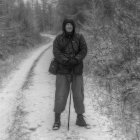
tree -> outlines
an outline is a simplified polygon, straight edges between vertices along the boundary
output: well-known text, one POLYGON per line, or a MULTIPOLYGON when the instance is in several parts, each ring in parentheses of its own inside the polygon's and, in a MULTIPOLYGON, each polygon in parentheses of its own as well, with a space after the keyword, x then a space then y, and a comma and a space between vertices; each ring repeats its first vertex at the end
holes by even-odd
POLYGON ((73 18, 78 25, 81 26, 82 23, 83 25, 86 21, 88 15, 87 14, 87 10, 88 12, 91 8, 91 4, 92 0, 86 0, 88 1, 82 0, 75 0, 77 1, 73 0, 69 1, 70 0, 59 0, 58 3, 57 8, 59 12, 59 14, 61 18, 61 20, 62 20, 67 17, 73 18))

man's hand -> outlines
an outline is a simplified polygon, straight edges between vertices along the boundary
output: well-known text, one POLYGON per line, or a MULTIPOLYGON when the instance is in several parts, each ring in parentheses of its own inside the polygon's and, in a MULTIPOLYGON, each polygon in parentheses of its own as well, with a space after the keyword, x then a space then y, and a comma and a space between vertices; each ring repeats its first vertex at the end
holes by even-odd
POLYGON ((68 65, 69 61, 70 60, 66 59, 64 61, 63 59, 63 64, 66 65, 68 65))
POLYGON ((69 61, 70 66, 71 65, 75 65, 78 64, 78 60, 75 58, 71 58, 69 61))

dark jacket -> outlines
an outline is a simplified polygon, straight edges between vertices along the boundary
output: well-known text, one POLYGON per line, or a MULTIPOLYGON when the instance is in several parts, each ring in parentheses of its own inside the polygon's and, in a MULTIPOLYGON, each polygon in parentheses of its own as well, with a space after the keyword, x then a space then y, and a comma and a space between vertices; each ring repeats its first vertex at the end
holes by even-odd
MULTIPOLYGON (((82 34, 76 33, 74 32, 72 36, 67 35, 65 31, 64 32, 64 27, 66 23, 65 21, 63 24, 63 33, 58 35, 55 39, 53 43, 53 52, 54 56, 57 61, 58 65, 57 74, 72 74, 81 75, 83 72, 83 60, 85 57, 87 53, 87 46, 84 38, 82 34), (77 60, 77 64, 75 65, 71 65, 70 66, 69 61, 72 57, 73 58, 77 60)), ((74 30, 75 32, 75 27, 74 30)))

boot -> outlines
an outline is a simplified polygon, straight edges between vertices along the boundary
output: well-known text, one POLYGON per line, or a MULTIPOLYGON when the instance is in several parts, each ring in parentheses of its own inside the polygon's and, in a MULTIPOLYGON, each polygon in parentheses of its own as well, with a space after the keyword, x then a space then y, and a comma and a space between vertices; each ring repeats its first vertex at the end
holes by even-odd
POLYGON ((76 125, 83 127, 87 127, 87 123, 86 122, 83 115, 82 114, 78 114, 77 116, 76 125))
POLYGON ((53 130, 58 130, 60 127, 61 126, 60 115, 59 113, 55 113, 55 121, 53 126, 53 130))

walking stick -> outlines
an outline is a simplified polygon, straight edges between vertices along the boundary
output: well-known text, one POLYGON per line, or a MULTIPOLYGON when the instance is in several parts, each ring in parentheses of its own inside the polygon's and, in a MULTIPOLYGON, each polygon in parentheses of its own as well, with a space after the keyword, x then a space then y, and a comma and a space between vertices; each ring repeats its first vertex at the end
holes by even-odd
POLYGON ((69 128, 70 124, 69 126, 70 122, 70 118, 71 106, 71 86, 70 89, 70 97, 69 104, 69 108, 68 121, 68 132, 69 130, 70 126, 69 128))

